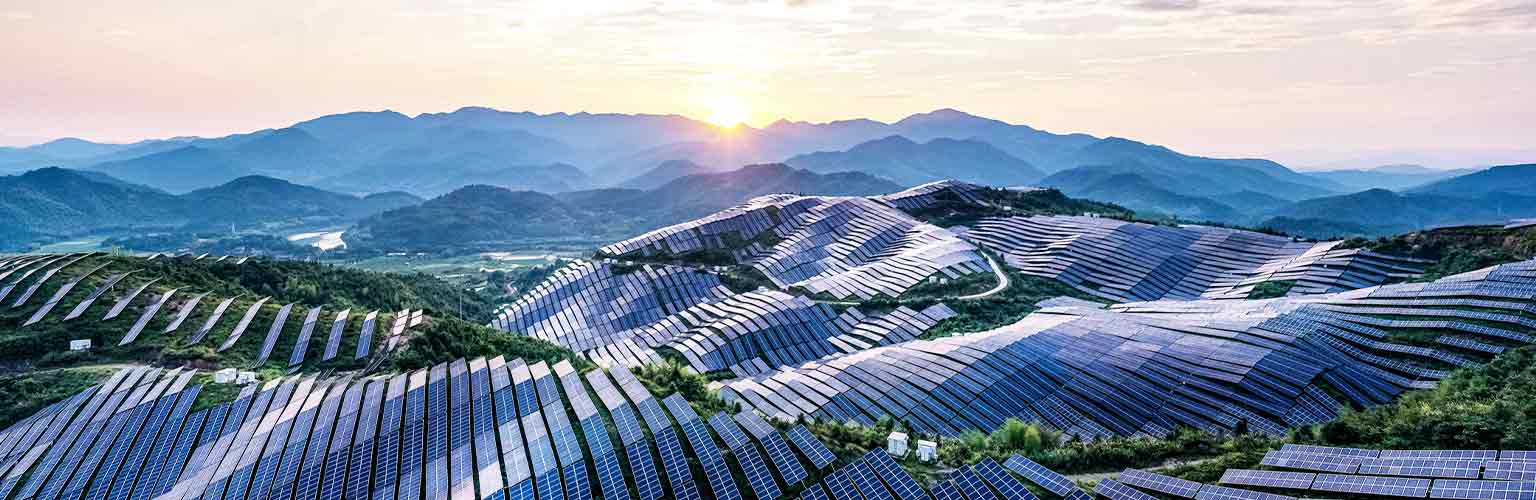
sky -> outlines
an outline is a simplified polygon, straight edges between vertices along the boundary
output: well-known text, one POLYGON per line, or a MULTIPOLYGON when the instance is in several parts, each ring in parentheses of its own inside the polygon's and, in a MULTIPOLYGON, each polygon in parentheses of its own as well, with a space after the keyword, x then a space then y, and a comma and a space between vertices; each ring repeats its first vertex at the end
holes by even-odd
POLYGON ((1446 158, 1521 156, 1536 151, 1536 0, 1229 1, 1209 0, 851 0, 702 1, 266 0, 260 2, 0 0, 0 144, 25 144, 65 136, 117 142, 188 135, 213 136, 280 126, 334 112, 391 109, 412 115, 480 105, 509 110, 674 113, 705 119, 723 102, 739 103, 752 126, 782 119, 817 121, 864 117, 887 121, 945 106, 1046 130, 1132 138, 1195 154, 1267 157, 1304 165, 1357 161, 1390 161, 1414 151, 1446 158))

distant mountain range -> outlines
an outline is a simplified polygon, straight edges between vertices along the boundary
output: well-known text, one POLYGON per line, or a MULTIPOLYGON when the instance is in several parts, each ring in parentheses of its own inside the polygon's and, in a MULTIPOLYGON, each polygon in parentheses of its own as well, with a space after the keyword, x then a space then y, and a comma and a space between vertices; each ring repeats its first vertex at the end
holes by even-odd
POLYGON ((780 164, 751 165, 728 172, 686 175, 651 189, 612 188, 551 194, 480 185, 468 186, 414 206, 387 211, 361 221, 344 235, 350 249, 368 251, 452 252, 456 251, 568 245, 583 249, 595 242, 632 236, 648 230, 706 215, 764 194, 789 193, 842 196, 856 196, 880 194, 901 190, 902 186, 863 173, 818 174, 780 164))
POLYGON ((1400 190, 1416 187, 1433 182, 1476 172, 1479 169, 1435 169, 1417 165, 1388 165, 1363 169, 1330 170, 1306 172, 1307 175, 1331 181, 1342 186, 1355 190, 1383 189, 1400 190))
POLYGON ((1269 211, 1262 224, 1296 234, 1320 237, 1343 236, 1360 234, 1378 236, 1425 228, 1460 225, 1500 223, 1516 218, 1536 217, 1536 164, 1494 167, 1399 192, 1382 189, 1374 189, 1351 194, 1304 200, 1269 211))
POLYGON ((18 175, 0 177, 0 249, 24 249, 33 244, 87 235, 129 231, 158 230, 194 231, 198 230, 263 227, 346 224, 378 212, 420 202, 420 198, 401 192, 382 193, 361 197, 330 192, 294 184, 278 179, 256 176, 238 178, 222 185, 178 195, 119 180, 97 172, 83 172, 57 168, 44 168, 18 175))
POLYGON ((782 163, 814 173, 859 172, 903 186, 950 178, 1001 186, 1028 184, 1054 187, 1071 196, 1117 203, 1147 215, 1165 214, 1191 220, 1246 224, 1310 213, 1298 204, 1376 189, 1411 190, 1471 172, 1434 170, 1410 166, 1303 173, 1264 159, 1200 157, 1125 138, 1055 133, 947 109, 915 114, 891 123, 862 119, 816 123, 777 121, 761 128, 743 126, 725 129, 677 115, 510 112, 474 107, 409 117, 392 111, 333 114, 281 128, 214 138, 178 138, 117 145, 65 139, 27 148, 0 148, 0 172, 18 172, 45 166, 59 166, 107 174, 123 181, 173 193, 187 193, 255 174, 351 195, 404 190, 420 197, 435 197, 471 184, 554 194, 612 188, 650 190, 687 176, 732 170, 743 165, 782 163))

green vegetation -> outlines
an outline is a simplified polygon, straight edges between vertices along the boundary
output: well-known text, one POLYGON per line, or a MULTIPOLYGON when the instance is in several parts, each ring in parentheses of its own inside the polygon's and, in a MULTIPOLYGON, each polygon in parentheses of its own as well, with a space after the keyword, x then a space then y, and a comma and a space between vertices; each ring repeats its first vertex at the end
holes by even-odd
POLYGON ((406 345, 394 353, 390 366, 395 370, 406 371, 430 367, 438 363, 464 358, 504 356, 508 359, 522 358, 529 363, 544 361, 552 364, 568 360, 579 371, 586 371, 596 367, 591 362, 567 349, 540 339, 507 333, 482 325, 450 318, 435 318, 412 330, 412 336, 406 345))
POLYGON ((0 429, 8 427, 12 424, 35 413, 45 407, 75 394, 97 383, 112 373, 113 369, 105 367, 81 367, 32 372, 17 376, 0 377, 0 429))
POLYGON ((1328 445, 1404 449, 1536 449, 1536 347, 1525 347, 1502 354, 1486 365, 1457 371, 1434 389, 1408 393, 1395 402, 1361 411, 1345 411, 1337 420, 1317 426, 1299 434, 1305 441, 1328 445))
POLYGON ((1434 262, 1417 281, 1432 281, 1443 277, 1471 271, 1499 264, 1536 258, 1536 226, 1506 230, 1500 226, 1462 226, 1419 231, 1371 240, 1358 238, 1346 241, 1343 246, 1351 248, 1363 248, 1371 251, 1430 260, 1434 262))
POLYGON ((694 373, 684 365, 675 361, 669 360, 663 362, 643 365, 634 370, 634 374, 655 397, 662 398, 677 393, 690 402, 693 407, 704 419, 718 412, 736 413, 739 409, 736 404, 724 400, 718 392, 708 388, 709 379, 703 375, 694 373))
MULTIPOLYGON (((998 294, 973 300, 953 300, 943 302, 956 312, 956 316, 940 322, 924 334, 924 338, 939 338, 957 334, 990 330, 1014 323, 1039 308, 1035 304, 1042 300, 1062 296, 1068 296, 1088 300, 1099 300, 1091 296, 1054 280, 1026 275, 1009 269, 1010 286, 998 294)), ((919 301, 914 304, 906 304, 912 307, 925 307, 933 301, 919 301)), ((878 307, 883 301, 870 301, 870 304, 878 307)))
POLYGON ((1283 297, 1287 295, 1296 283, 1293 279, 1286 281, 1274 281, 1264 282, 1256 285, 1247 298, 1251 300, 1267 299, 1283 297))
POLYGON ((952 279, 936 273, 932 281, 924 281, 909 289, 901 295, 900 299, 906 300, 935 299, 941 300, 947 298, 981 293, 991 289, 997 285, 997 279, 994 273, 984 271, 968 274, 952 279))
MULTIPOLYGON (((465 318, 476 322, 487 319, 491 310, 487 300, 429 276, 378 273, 314 263, 253 259, 241 264, 184 258, 147 259, 100 254, 83 260, 65 269, 37 291, 25 306, 0 310, 0 366, 9 371, 125 362, 185 366, 206 369, 225 367, 285 371, 289 353, 298 336, 303 316, 311 306, 324 307, 326 325, 334 313, 348 307, 352 312, 347 335, 343 336, 342 352, 353 352, 363 313, 380 309, 378 336, 393 318, 391 312, 409 307, 426 309, 433 316, 457 316, 461 300, 465 318), (99 265, 107 266, 78 284, 42 322, 28 326, 19 326, 66 282, 99 265), (111 274, 132 270, 136 272, 95 303, 83 316, 66 322, 63 317, 111 274), (296 304, 278 337, 276 349, 262 366, 253 366, 267 332, 282 304, 296 304), (132 344, 117 346, 148 305, 174 287, 178 291, 132 344), (226 351, 216 351, 257 297, 272 297, 257 313, 241 339, 226 351), (185 340, 202 326, 220 300, 239 295, 206 338, 195 345, 185 340), (115 319, 104 321, 100 319, 120 296, 153 278, 159 278, 115 319), (184 301, 201 292, 210 292, 175 333, 162 333, 184 301), (67 351, 68 341, 88 338, 94 347, 86 351, 67 351)), ((340 356, 310 368, 325 370, 360 369, 366 361, 340 356)), ((324 342, 311 342, 307 359, 317 359, 324 348, 324 342)), ((316 337, 324 339, 325 326, 320 326, 316 337)))
POLYGON ((1062 436, 1056 432, 1010 418, 1001 427, 989 434, 972 431, 953 439, 941 440, 939 450, 939 459, 942 464, 953 467, 974 463, 986 457, 1001 461, 1014 454, 1025 456, 1055 471, 1070 474, 1115 471, 1128 467, 1148 467, 1173 462, 1198 460, 1238 453, 1262 452, 1280 446, 1280 438, 1254 435, 1225 436, 1186 428, 1180 429, 1165 437, 1117 437, 1088 441, 1062 436))

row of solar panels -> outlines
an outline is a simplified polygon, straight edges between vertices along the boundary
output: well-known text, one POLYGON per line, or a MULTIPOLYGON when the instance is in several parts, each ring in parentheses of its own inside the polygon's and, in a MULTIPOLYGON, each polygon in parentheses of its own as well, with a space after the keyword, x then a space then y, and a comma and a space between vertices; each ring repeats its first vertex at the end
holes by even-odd
POLYGON ((1242 230, 1202 226, 1170 227, 1088 216, 1035 216, 985 219, 967 233, 971 239, 1002 254, 1008 264, 1027 274, 1060 280, 1087 293, 1118 302, 1128 302, 1167 299, 1246 298, 1259 283, 1293 281, 1292 295, 1325 293, 1362 288, 1420 274, 1428 262, 1336 247, 1341 242, 1301 243, 1283 237, 1242 230))
MULTIPOLYGON (((1484 450, 1373 450, 1297 445, 1287 445, 1282 449, 1268 454, 1262 464, 1283 468, 1319 470, 1324 472, 1299 472, 1270 470, 1228 469, 1221 478, 1219 484, 1262 488, 1266 490, 1287 490, 1387 497, 1478 500, 1489 499, 1526 499, 1536 497, 1536 482, 1529 476, 1487 476, 1477 480, 1477 468, 1485 465, 1507 464, 1519 469, 1536 469, 1536 452, 1484 450), (1358 474, 1328 468, 1314 469, 1315 461, 1350 462, 1359 467, 1358 474), (1466 474, 1468 461, 1480 464, 1466 474), (1301 455, 1311 456, 1305 462, 1295 459, 1301 455)), ((1287 500, 1290 496, 1198 483, 1128 468, 1115 480, 1100 482, 1097 492, 1114 500, 1146 500, 1152 498, 1125 485, 1168 496, 1201 500, 1232 499, 1257 500, 1287 500)))
MULTIPOLYGON (((0 260, 0 283, 15 273, 16 279, 0 287, 0 302, 20 289, 10 307, 22 307, 57 274, 95 254, 59 254, 55 255, 23 255, 0 260), (37 271, 43 271, 38 277, 23 288, 23 283, 37 271)), ((169 317, 160 333, 169 334, 179 331, 204 303, 214 304, 207 291, 177 299, 180 289, 169 289, 152 297, 116 344, 120 346, 135 343, 154 320, 169 317), (166 311, 180 300, 173 313, 166 311)), ((76 274, 56 289, 50 298, 22 322, 22 328, 44 320, 82 283, 107 267, 110 263, 101 263, 76 274)), ((306 311, 287 365, 296 368, 305 362, 314 332, 321 321, 322 307, 313 307, 306 311)), ((95 290, 86 295, 64 316, 63 321, 73 320, 82 316, 100 299, 138 270, 113 273, 103 280, 95 290)), ((271 356, 296 304, 290 303, 279 307, 264 337, 254 365, 263 365, 271 356)), ((198 344, 208 337, 240 296, 232 296, 217 302, 201 322, 201 326, 186 335, 184 343, 198 344)), ((215 350, 227 351, 242 339, 270 298, 263 297, 248 305, 237 323, 215 350)), ((343 309, 332 318, 320 361, 327 361, 337 356, 351 312, 343 309)), ((128 290, 115 300, 101 320, 113 320, 125 313, 144 292, 160 281, 153 277, 128 290)), ((355 358, 364 358, 372 352, 378 310, 365 314, 357 335, 355 358)), ((395 314, 386 346, 391 348, 403 340, 404 328, 418 325, 423 321, 422 311, 405 310, 395 314)))
POLYGON ((624 368, 578 374, 568 363, 531 365, 499 358, 455 361, 407 374, 362 379, 287 377, 245 387, 234 399, 194 411, 202 387, 191 384, 193 372, 140 368, 120 370, 102 384, 57 403, 0 432, 0 499, 51 500, 283 500, 320 499, 427 500, 553 499, 585 500, 730 499, 741 498, 739 475, 757 499, 773 498, 835 462, 834 455, 802 426, 781 433, 756 414, 715 415, 706 422, 678 394, 657 400, 624 368), (702 467, 703 477, 693 474, 690 462, 702 467))
POLYGON ((492 326, 564 345, 599 363, 635 365, 662 360, 658 348, 676 351, 697 373, 731 370, 741 377, 782 366, 914 339, 954 312, 940 304, 918 311, 903 307, 878 316, 868 316, 852 307, 839 314, 831 306, 782 292, 763 290, 732 295, 722 287, 715 275, 675 266, 644 266, 633 272, 617 275, 607 263, 575 263, 560 270, 493 320, 492 326))
MULTIPOLYGON (((1008 327, 937 340, 906 342, 839 357, 813 361, 722 383, 722 395, 763 413, 789 419, 802 417, 868 423, 888 415, 920 432, 954 435, 969 429, 993 430, 1009 417, 1039 423, 1082 437, 1149 434, 1162 435, 1181 425, 1219 432, 1232 430, 1241 422, 1260 432, 1283 433, 1287 428, 1331 420, 1342 403, 1317 387, 1325 383, 1362 407, 1382 403, 1409 389, 1432 387, 1447 371, 1428 364, 1461 360, 1455 366, 1478 364, 1492 356, 1484 351, 1402 345, 1392 341, 1396 326, 1369 326, 1375 316, 1319 309, 1322 304, 1347 306, 1351 300, 1412 302, 1437 297, 1501 301, 1510 310, 1522 310, 1536 301, 1536 294, 1523 291, 1536 283, 1536 260, 1481 274, 1486 280, 1449 279, 1440 285, 1398 284, 1352 292, 1266 301, 1201 300, 1134 303, 1104 307, 1067 302, 1043 309, 1008 327)), ((1415 323, 1413 333, 1459 337, 1487 327, 1458 320, 1426 325, 1415 323)), ((1517 345, 1513 333, 1483 337, 1517 345)))

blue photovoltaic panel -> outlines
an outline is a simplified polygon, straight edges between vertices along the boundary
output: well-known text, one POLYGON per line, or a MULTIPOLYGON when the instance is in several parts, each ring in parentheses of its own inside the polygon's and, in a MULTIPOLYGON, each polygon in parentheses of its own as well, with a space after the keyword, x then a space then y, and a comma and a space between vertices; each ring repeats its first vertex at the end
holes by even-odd
POLYGON ((1025 457, 1016 454, 1009 457, 1004 464, 1007 468, 1051 492, 1064 497, 1077 489, 1074 483, 1064 476, 1049 469, 1025 457))
POLYGON ((754 413, 743 412, 736 415, 736 420, 749 430, 752 435, 766 451, 771 462, 786 485, 793 485, 799 483, 807 477, 807 473, 794 451, 790 447, 789 443, 764 420, 754 413))
POLYGON ((1499 453, 1499 460, 1510 461, 1536 461, 1536 451, 1520 450, 1504 450, 1499 453))
MULTIPOLYGON (((159 483, 158 479, 166 468, 167 463, 176 459, 180 439, 195 439, 196 433, 206 410, 199 412, 195 419, 188 416, 191 406, 201 389, 201 385, 195 385, 183 390, 177 405, 160 429, 153 449, 145 459, 137 481, 127 497, 116 497, 137 500, 152 495, 151 490, 158 489, 159 483), (182 438, 187 435, 191 437, 182 438)), ((191 444, 187 443, 186 448, 190 449, 191 444)))
POLYGON ((861 500, 860 494, 847 475, 849 470, 845 468, 834 472, 825 479, 824 483, 833 500, 861 500))
POLYGON ((822 443, 803 426, 797 425, 786 433, 791 442, 819 469, 825 468, 834 461, 835 457, 827 447, 822 443))
POLYGON ((1126 485, 1111 479, 1103 479, 1096 484, 1094 492, 1110 500, 1156 500, 1156 498, 1126 485))
POLYGON ((302 406, 290 425, 289 436, 271 480, 272 484, 265 492, 253 490, 250 500, 264 500, 268 498, 283 500, 291 498, 293 485, 301 469, 304 453, 310 442, 310 437, 315 427, 320 408, 327 395, 328 386, 313 387, 306 396, 302 406))
POLYGON ((812 483, 800 495, 800 500, 829 500, 824 488, 819 483, 812 483))
POLYGON ((721 500, 740 500, 740 492, 728 467, 725 463, 718 447, 702 422, 686 400, 677 394, 673 394, 662 400, 666 407, 678 422, 689 442, 696 458, 702 466, 714 497, 721 500))
POLYGON ((108 500, 125 500, 132 494, 135 479, 143 472, 151 476, 158 475, 158 469, 151 452, 162 453, 170 450, 165 435, 174 436, 175 427, 190 409, 193 400, 200 391, 200 386, 193 386, 187 389, 161 398, 159 403, 137 435, 135 442, 117 473, 111 474, 117 478, 107 497, 108 500), (167 427, 167 421, 172 428, 162 432, 162 428, 167 427), (146 463, 146 456, 151 461, 146 463))
POLYGON ((446 500, 449 496, 450 480, 448 474, 449 418, 447 370, 446 364, 438 364, 431 369, 427 392, 427 420, 424 463, 425 467, 423 478, 425 500, 446 500))
POLYGON ((1196 496, 1196 500, 1295 500, 1295 498, 1287 496, 1211 485, 1207 485, 1200 490, 1196 496))
POLYGON ((345 382, 338 382, 329 387, 316 416, 313 430, 308 440, 308 446, 297 476, 294 480, 294 488, 293 499, 313 499, 319 489, 321 476, 325 468, 326 461, 332 450, 328 449, 332 440, 332 435, 347 386, 345 382))
POLYGON ((998 498, 970 466, 963 466, 955 471, 952 477, 953 481, 964 494, 967 497, 971 500, 994 500, 998 498))
POLYGON ((1279 450, 1267 452, 1261 461, 1261 464, 1276 467, 1348 474, 1352 474, 1358 471, 1360 462, 1363 458, 1340 455, 1322 455, 1300 452, 1279 450))
POLYGON ((427 421, 426 413, 427 401, 426 390, 428 375, 426 370, 417 370, 408 376, 408 386, 403 407, 402 432, 400 451, 400 476, 397 489, 397 500, 420 500, 422 483, 424 478, 424 462, 425 450, 422 444, 425 438, 427 421))
POLYGON ((1009 474, 1005 469, 990 458, 985 458, 973 467, 978 475, 996 490, 1006 500, 1035 500, 1037 497, 1029 491, 1025 485, 1009 474))
POLYGON ((1528 500, 1536 497, 1536 481, 1500 481, 1440 479, 1434 481, 1429 493, 1429 498, 1438 499, 1469 500, 1528 500))
POLYGON ((1381 458, 1379 459, 1366 459, 1360 463, 1358 474, 1462 479, 1477 479, 1483 466, 1483 460, 1414 458, 1381 458))
POLYGON ((339 500, 344 495, 350 455, 349 451, 359 418, 359 412, 365 393, 366 385, 361 382, 350 384, 344 392, 342 405, 331 434, 331 438, 323 469, 323 475, 319 484, 319 499, 324 500, 339 500))
POLYGON ((1311 490, 1399 497, 1423 498, 1428 494, 1431 483, 1431 479, 1329 474, 1318 474, 1311 486, 1311 490))
POLYGON ((372 380, 367 383, 363 406, 360 410, 356 430, 353 437, 348 462, 346 488, 346 498, 364 500, 369 498, 377 439, 378 424, 387 382, 383 380, 372 380))
POLYGON ((1484 464, 1485 468, 1483 475, 1483 479, 1518 481, 1536 481, 1536 461, 1491 461, 1484 464))
POLYGON ((534 500, 533 483, 516 406, 516 397, 507 365, 503 357, 499 356, 489 362, 488 369, 490 373, 493 395, 492 399, 497 421, 497 436, 501 452, 500 462, 507 486, 507 500, 534 500))
POLYGON ((1317 455, 1330 455, 1346 457, 1362 458, 1377 458, 1381 456, 1382 452, 1378 450, 1355 448, 1329 447, 1325 446, 1291 444, 1287 444, 1282 447, 1282 451, 1292 451, 1317 455))
POLYGON ((861 460, 848 465, 841 470, 863 495, 866 500, 895 500, 890 492, 881 482, 872 470, 861 460))
POLYGON ((395 500, 397 483, 399 479, 400 465, 402 425, 404 414, 405 395, 408 383, 407 375, 399 374, 389 380, 378 431, 377 455, 374 473, 374 486, 371 498, 375 500, 395 500))
POLYGON ((635 480, 636 490, 639 500, 658 500, 664 493, 650 450, 650 446, 631 406, 603 370, 594 370, 587 373, 586 378, 606 407, 619 435, 619 443, 624 449, 631 473, 635 480))
POLYGON ((486 362, 482 357, 470 361, 470 387, 473 416, 472 421, 476 475, 481 500, 499 499, 504 485, 497 442, 497 421, 494 414, 492 389, 486 362))
POLYGON ((871 451, 864 456, 863 460, 895 494, 897 498, 904 500, 925 500, 929 498, 918 483, 883 450, 878 449, 871 451))
MULTIPOLYGON (((933 485, 932 494, 935 500, 967 500, 953 481, 944 481, 933 485)), ((1152 500, 1150 499, 1129 499, 1132 500, 1152 500)), ((1110 500, 1122 500, 1113 498, 1110 500)))
POLYGON ((449 363, 450 376, 449 381, 450 407, 448 420, 450 424, 449 443, 449 461, 450 477, 449 495, 454 500, 471 500, 475 497, 473 455, 473 437, 471 433, 472 411, 468 375, 468 366, 462 358, 449 363))
POLYGON ((1194 498, 1201 488, 1201 483, 1185 480, 1148 472, 1137 469, 1126 469, 1120 473, 1118 480, 1125 484, 1152 491, 1185 498, 1194 498))
POLYGON ((1310 488, 1316 476, 1312 473, 1239 469, 1227 469, 1218 482, 1228 484, 1302 490, 1310 488))
POLYGON ((1437 459, 1486 461, 1498 459, 1500 453, 1496 450, 1382 450, 1379 458, 1386 459, 1437 459))

